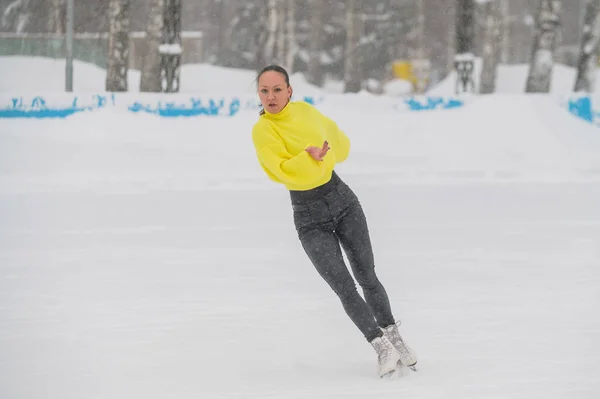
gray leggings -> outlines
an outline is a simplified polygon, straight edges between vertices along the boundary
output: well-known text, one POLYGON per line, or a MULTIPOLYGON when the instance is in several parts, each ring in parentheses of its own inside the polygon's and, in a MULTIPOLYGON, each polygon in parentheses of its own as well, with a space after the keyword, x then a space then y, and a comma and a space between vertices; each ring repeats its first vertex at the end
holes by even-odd
POLYGON ((294 215, 294 221, 299 238, 306 253, 318 272, 340 299, 347 314, 369 342, 382 334, 380 327, 384 328, 395 323, 387 293, 376 275, 374 268, 374 258, 366 219, 359 201, 355 194, 334 172, 332 179, 327 183, 309 191, 290 191, 294 215), (349 261, 353 274, 363 291, 365 301, 359 294, 342 256, 342 247, 349 261))

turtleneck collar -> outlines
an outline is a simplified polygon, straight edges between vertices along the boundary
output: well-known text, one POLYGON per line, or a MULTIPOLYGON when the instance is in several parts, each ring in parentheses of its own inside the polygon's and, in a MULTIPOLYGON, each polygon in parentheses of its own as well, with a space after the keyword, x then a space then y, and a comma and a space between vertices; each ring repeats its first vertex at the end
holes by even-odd
POLYGON ((292 110, 291 109, 291 105, 292 101, 290 100, 283 108, 279 113, 274 114, 269 112, 265 109, 265 117, 272 120, 280 120, 288 118, 291 114, 292 110))

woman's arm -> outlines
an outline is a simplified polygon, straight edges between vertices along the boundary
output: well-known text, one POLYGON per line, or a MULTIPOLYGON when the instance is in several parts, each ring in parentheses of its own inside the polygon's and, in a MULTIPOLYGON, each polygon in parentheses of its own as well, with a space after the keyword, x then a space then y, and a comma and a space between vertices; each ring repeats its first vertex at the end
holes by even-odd
POLYGON ((316 161, 307 151, 303 151, 296 156, 292 156, 287 150, 282 141, 272 129, 264 125, 257 125, 253 130, 253 140, 259 161, 274 180, 279 181, 285 184, 290 183, 297 185, 303 185, 310 184, 319 179, 332 168, 334 161, 334 157, 330 156, 325 156, 322 161, 316 161))

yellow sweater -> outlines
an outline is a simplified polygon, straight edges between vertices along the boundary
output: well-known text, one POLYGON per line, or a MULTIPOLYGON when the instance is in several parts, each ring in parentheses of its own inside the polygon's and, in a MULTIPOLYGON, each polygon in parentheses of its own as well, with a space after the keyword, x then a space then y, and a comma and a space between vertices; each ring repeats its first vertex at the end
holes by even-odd
POLYGON ((302 191, 311 189, 326 183, 330 180, 335 164, 345 161, 349 153, 350 142, 347 136, 340 130, 335 122, 321 113, 313 106, 303 101, 289 102, 279 114, 264 113, 253 127, 252 138, 260 165, 271 180, 283 184, 289 189, 302 191), (330 149, 322 161, 315 161, 305 149, 310 146, 322 147, 324 141, 328 141, 330 149))

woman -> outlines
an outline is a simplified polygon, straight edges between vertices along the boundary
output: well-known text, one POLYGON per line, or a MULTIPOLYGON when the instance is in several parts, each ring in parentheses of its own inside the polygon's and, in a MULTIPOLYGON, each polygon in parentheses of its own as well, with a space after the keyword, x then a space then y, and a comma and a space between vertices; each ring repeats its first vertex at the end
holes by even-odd
POLYGON ((316 108, 305 102, 291 102, 292 90, 286 70, 279 66, 271 65, 263 69, 258 76, 258 91, 263 109, 257 122, 253 127, 252 136, 259 163, 270 179, 286 186, 290 193, 296 230, 305 251, 318 272, 338 296, 347 314, 377 352, 380 377, 395 371, 397 364, 412 367, 416 364, 416 357, 402 340, 393 316, 386 291, 375 274, 373 254, 366 219, 359 201, 353 192, 334 171, 335 164, 345 161, 349 153, 350 143, 348 138, 337 126, 335 122, 321 114, 316 108), (341 247, 345 251, 354 275, 364 292, 365 301, 359 294, 342 256, 341 247))

